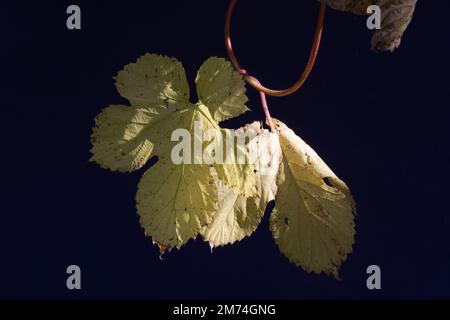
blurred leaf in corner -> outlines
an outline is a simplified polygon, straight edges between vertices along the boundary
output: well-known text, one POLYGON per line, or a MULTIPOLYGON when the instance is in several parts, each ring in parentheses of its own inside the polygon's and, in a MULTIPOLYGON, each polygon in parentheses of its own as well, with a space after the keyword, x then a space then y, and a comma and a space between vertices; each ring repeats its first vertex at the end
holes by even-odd
POLYGON ((401 42, 401 38, 411 21, 416 6, 417 0, 318 0, 334 9, 361 15, 367 15, 367 8, 371 5, 378 5, 381 10, 381 30, 376 30, 371 40, 372 48, 377 51, 393 51, 398 48, 401 42))

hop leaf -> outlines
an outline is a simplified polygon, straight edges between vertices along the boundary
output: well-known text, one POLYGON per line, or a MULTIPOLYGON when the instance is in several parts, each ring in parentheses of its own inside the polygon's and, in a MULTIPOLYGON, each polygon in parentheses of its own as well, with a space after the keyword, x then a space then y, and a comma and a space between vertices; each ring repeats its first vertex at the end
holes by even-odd
POLYGON ((153 55, 145 55, 119 72, 116 81, 117 90, 130 101, 131 106, 113 105, 106 108, 97 116, 92 135, 92 160, 109 170, 125 172, 141 169, 150 157, 159 156, 156 165, 145 172, 138 186, 136 205, 142 227, 160 247, 160 252, 175 247, 179 248, 200 234, 213 247, 234 243, 253 233, 259 224, 269 201, 275 200, 276 204, 270 220, 270 227, 274 238, 280 249, 290 260, 309 272, 323 272, 337 276, 337 269, 351 251, 354 240, 354 203, 348 188, 327 166, 311 148, 280 121, 274 120, 278 132, 265 131, 257 121, 233 132, 239 137, 250 137, 248 142, 230 150, 226 148, 226 162, 218 162, 216 158, 228 143, 230 130, 220 129, 218 122, 237 116, 247 111, 244 83, 241 77, 225 59, 210 58, 200 68, 196 79, 199 102, 193 105, 189 101, 189 91, 183 67, 176 59, 153 55), (191 161, 178 163, 174 158, 179 141, 172 141, 174 129, 180 129, 195 141, 182 151, 191 161), (197 154, 195 138, 200 137, 201 150, 205 151, 210 160, 205 162, 205 153, 197 154), (202 140, 212 131, 221 133, 212 140, 202 140), (239 161, 239 155, 245 155, 245 161, 239 161), (197 162, 198 156, 204 161, 197 162))
POLYGON ((245 84, 240 74, 230 68, 230 63, 223 59, 213 57, 207 60, 202 66, 199 71, 196 79, 198 96, 201 103, 208 106, 215 121, 220 122, 235 117, 249 110, 245 104, 248 100, 245 94, 245 84))
POLYGON ((116 78, 116 88, 121 95, 129 100, 132 106, 145 107, 153 107, 163 105, 167 105, 168 102, 179 102, 184 103, 189 102, 189 88, 184 69, 181 63, 177 59, 153 54, 146 54, 138 59, 137 62, 125 66, 123 70, 119 72, 116 78))
POLYGON ((337 270, 346 257, 351 252, 354 241, 354 202, 346 184, 337 177, 315 152, 306 143, 284 124, 277 120, 273 120, 280 133, 280 142, 284 157, 277 180, 278 186, 275 208, 270 219, 270 226, 275 240, 281 252, 287 256, 289 260, 309 272, 332 274, 338 278, 337 270))
POLYGON ((102 167, 113 171, 128 172, 134 171, 140 169, 154 153, 155 145, 155 140, 160 140, 164 137, 170 137, 171 132, 164 125, 164 120, 170 118, 176 111, 175 107, 170 108, 158 107, 153 108, 149 107, 144 108, 119 105, 112 105, 101 112, 95 119, 96 125, 93 130, 91 141, 93 145, 91 152, 93 153, 91 160, 96 162, 102 167))
MULTIPOLYGON (((116 78, 116 85, 119 93, 130 101, 131 106, 111 106, 102 111, 96 118, 96 126, 93 130, 92 139, 92 160, 106 168, 123 172, 136 170, 142 167, 151 156, 158 155, 159 161, 155 166, 147 170, 139 184, 136 197, 138 213, 141 217, 141 223, 146 232, 160 245, 167 248, 180 247, 190 239, 195 237, 212 219, 218 207, 218 191, 208 164, 175 164, 170 157, 176 142, 170 141, 174 129, 185 129, 193 138, 196 134, 195 123, 200 123, 202 133, 210 129, 221 130, 216 120, 224 119, 222 115, 235 116, 247 111, 244 84, 239 74, 233 71, 231 64, 220 58, 209 58, 202 67, 197 78, 199 95, 206 98, 194 105, 189 102, 189 92, 184 70, 180 62, 173 58, 147 54, 121 70, 116 78), (232 94, 218 96, 213 92, 222 86, 223 91, 232 94), (211 109, 218 116, 214 118, 211 114, 211 109), (223 84, 223 77, 230 79, 223 84), (235 105, 233 101, 238 101, 242 104, 235 105), (233 110, 226 109, 233 104, 233 110)), ((247 160, 244 164, 213 164, 219 179, 231 190, 246 197, 256 195, 254 168, 247 160)), ((201 146, 207 148, 206 142, 201 146)))
POLYGON ((255 122, 237 130, 241 134, 253 137, 248 144, 248 151, 250 155, 253 155, 252 162, 255 166, 257 195, 253 197, 246 197, 238 194, 232 191, 219 180, 214 171, 213 173, 218 191, 218 198, 219 200, 218 209, 213 218, 211 223, 203 230, 202 234, 205 241, 209 242, 211 247, 221 246, 233 243, 251 235, 256 229, 259 224, 264 213, 268 202, 274 199, 276 192, 276 177, 281 160, 281 150, 277 133, 272 133, 267 130, 262 129, 260 122, 255 122))

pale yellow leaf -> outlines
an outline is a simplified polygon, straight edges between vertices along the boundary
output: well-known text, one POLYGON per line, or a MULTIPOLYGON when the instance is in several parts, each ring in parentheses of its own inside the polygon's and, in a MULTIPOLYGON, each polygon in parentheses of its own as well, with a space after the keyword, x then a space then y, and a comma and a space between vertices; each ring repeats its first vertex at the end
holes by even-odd
MULTIPOLYGON (((178 142, 166 141, 157 141, 161 152, 157 152, 159 160, 155 166, 147 170, 139 185, 136 198, 138 213, 141 218, 141 223, 147 233, 152 236, 153 240, 165 248, 180 247, 190 239, 194 239, 212 219, 218 208, 218 188, 209 169, 221 168, 219 176, 220 182, 236 192, 255 189, 255 176, 252 165, 248 163, 240 165, 226 165, 218 163, 211 165, 203 163, 193 164, 174 164, 171 158, 171 151, 178 142), (238 186, 233 190, 231 186, 238 186)), ((221 130, 211 117, 207 108, 200 104, 174 113, 163 122, 166 128, 183 128, 189 131, 191 138, 195 135, 195 123, 200 123, 203 130, 212 129, 221 130)))
POLYGON ((212 176, 208 165, 175 165, 170 161, 160 161, 155 166, 146 171, 139 184, 136 199, 141 225, 147 234, 151 236, 153 241, 168 249, 175 247, 179 248, 191 239, 195 239, 200 231, 211 221, 214 214, 217 210, 217 188, 212 176))
POLYGON ((218 190, 219 205, 218 210, 214 216, 212 221, 205 229, 202 233, 204 240, 210 243, 210 247, 216 247, 231 244, 244 238, 251 235, 256 229, 260 222, 268 202, 274 199, 274 195, 276 192, 276 186, 275 179, 281 159, 281 151, 277 133, 271 133, 267 130, 262 129, 260 122, 255 122, 237 130, 242 134, 248 133, 253 130, 254 134, 249 135, 254 137, 247 143, 249 154, 253 155, 254 166, 256 173, 256 183, 257 195, 253 197, 246 197, 238 194, 232 191, 218 179, 214 170, 213 172, 218 190))
POLYGON ((248 100, 244 81, 239 73, 235 71, 230 62, 222 58, 211 57, 202 65, 198 72, 196 80, 198 97, 200 102, 208 107, 215 121, 220 122, 237 116, 250 110, 244 105, 248 100))
POLYGON ((113 171, 130 172, 141 168, 154 153, 155 144, 154 141, 160 139, 161 136, 168 136, 167 127, 161 126, 161 124, 166 118, 171 116, 177 110, 174 108, 140 108, 118 105, 113 105, 104 109, 95 119, 96 123, 91 136, 91 141, 93 146, 91 150, 92 154, 91 161, 95 161, 102 167, 113 171))
POLYGON ((283 160, 277 180, 278 184, 278 190, 275 202, 275 207, 270 220, 270 226, 275 240, 281 252, 285 254, 289 260, 309 272, 332 274, 338 278, 338 269, 347 256, 351 252, 354 241, 354 217, 355 205, 349 190, 345 183, 336 176, 311 147, 310 147, 290 129, 278 120, 273 120, 280 133, 280 141, 283 154, 283 160))
POLYGON ((123 97, 128 99, 133 106, 144 107, 166 106, 170 102, 174 102, 185 103, 189 102, 189 88, 184 69, 181 63, 177 59, 169 57, 152 54, 146 54, 138 59, 136 63, 132 63, 125 66, 123 70, 119 72, 116 78, 116 88, 123 97))
MULTIPOLYGON (((92 136, 92 159, 105 168, 121 171, 131 171, 141 168, 151 156, 158 156, 158 161, 155 166, 147 170, 140 182, 136 197, 138 213, 144 230, 160 247, 162 252, 165 248, 180 247, 197 236, 212 219, 218 208, 218 190, 210 171, 211 167, 215 169, 220 180, 229 190, 246 197, 256 195, 254 165, 247 160, 243 163, 235 162, 238 149, 231 149, 231 163, 215 162, 211 164, 205 162, 206 149, 211 143, 203 139, 206 131, 223 132, 211 114, 209 107, 201 102, 194 104, 189 103, 188 88, 183 67, 176 59, 147 54, 134 63, 127 66, 118 75, 116 84, 119 92, 131 102, 132 106, 112 106, 105 109, 96 119, 96 124, 92 136), (175 132, 181 133, 182 142, 173 137, 175 132), (183 157, 173 158, 178 154, 173 150, 182 150, 183 157), (200 138, 199 151, 195 147, 197 138, 200 138)), ((226 108, 234 105, 228 96, 215 96, 213 90, 219 89, 216 84, 209 88, 206 80, 202 91, 209 98, 205 100, 213 110, 216 106, 226 113, 226 108)), ((222 75, 227 73, 220 63, 215 70, 212 66, 203 69, 201 75, 212 82, 223 81, 222 75)), ((236 102, 243 101, 245 94, 238 89, 235 80, 222 83, 224 91, 227 86, 239 98, 236 102)), ((212 152, 216 152, 217 146, 213 145, 212 152)))

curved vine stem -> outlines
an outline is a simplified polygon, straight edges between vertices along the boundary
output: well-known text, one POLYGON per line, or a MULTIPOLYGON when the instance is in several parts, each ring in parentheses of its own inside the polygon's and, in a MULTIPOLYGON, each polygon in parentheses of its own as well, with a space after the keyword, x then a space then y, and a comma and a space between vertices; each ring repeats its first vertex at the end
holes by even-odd
MULTIPOLYGON (((289 88, 281 90, 275 90, 264 87, 259 81, 255 81, 255 78, 248 75, 244 76, 244 80, 250 85, 259 91, 261 91, 268 95, 275 96, 286 96, 298 91, 310 74, 315 62, 320 45, 321 38, 323 30, 324 20, 326 8, 326 5, 322 3, 320 9, 316 27, 315 35, 307 64, 299 79, 289 88)), ((239 63, 233 50, 230 33, 231 21, 232 15, 237 2, 237 0, 231 0, 226 15, 224 32, 225 36, 225 46, 230 59, 235 69, 239 71, 243 69, 239 63)))
POLYGON ((234 9, 237 3, 237 0, 230 0, 230 4, 227 11, 224 28, 225 44, 228 55, 235 69, 241 73, 245 81, 251 86, 260 92, 261 101, 268 125, 270 126, 272 131, 275 131, 270 114, 265 95, 276 96, 280 97, 289 95, 300 89, 312 71, 318 52, 320 45, 321 38, 323 30, 326 5, 322 3, 320 7, 318 19, 317 19, 315 35, 307 64, 299 79, 290 87, 286 89, 278 90, 271 89, 264 86, 254 77, 247 74, 246 70, 242 68, 236 57, 232 47, 230 32, 232 15, 233 15, 234 9))
MULTIPOLYGON (((275 132, 275 130, 268 106, 267 104, 266 95, 263 91, 259 91, 262 107, 266 117, 267 126, 268 124, 272 132, 275 132)), ((261 85, 259 81, 257 79, 250 76, 249 76, 252 80, 253 81, 259 85, 261 85)), ((241 69, 241 73, 243 73, 242 71, 241 69)))

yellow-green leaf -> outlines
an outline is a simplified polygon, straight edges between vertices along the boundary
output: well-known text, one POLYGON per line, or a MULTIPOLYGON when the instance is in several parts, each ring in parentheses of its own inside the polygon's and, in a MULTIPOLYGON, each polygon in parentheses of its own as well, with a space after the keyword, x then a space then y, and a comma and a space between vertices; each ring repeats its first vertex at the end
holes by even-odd
POLYGON ((138 212, 141 224, 147 234, 151 236, 153 241, 166 248, 181 247, 190 239, 195 239, 204 226, 211 222, 213 216, 217 209, 217 188, 212 176, 208 165, 189 164, 175 165, 169 160, 163 159, 154 166, 146 171, 139 184, 136 199, 138 212))
POLYGON ((281 252, 287 256, 289 260, 309 272, 332 274, 338 278, 338 269, 347 256, 351 252, 354 241, 354 201, 346 184, 336 176, 311 147, 310 147, 289 128, 278 120, 274 120, 276 126, 280 133, 280 141, 283 154, 283 160, 277 180, 278 190, 275 202, 275 208, 270 219, 270 226, 275 240, 281 252))
POLYGON ((155 143, 161 136, 168 137, 167 127, 161 126, 162 121, 173 114, 177 110, 174 108, 141 108, 119 105, 113 105, 104 109, 95 119, 96 125, 93 130, 91 141, 93 146, 91 150, 92 154, 91 161, 95 161, 102 167, 113 171, 130 172, 141 168, 154 153, 155 143))
POLYGON ((189 102, 189 88, 184 69, 181 63, 177 59, 169 57, 152 54, 146 54, 139 58, 136 63, 132 63, 126 66, 118 74, 116 78, 116 88, 123 97, 128 99, 133 106, 144 107, 167 106, 167 102, 178 102, 185 103, 189 102))
POLYGON ((253 197, 246 197, 238 194, 232 191, 218 179, 214 170, 213 172, 218 190, 219 205, 211 223, 205 229, 202 233, 204 240, 210 243, 210 247, 216 247, 231 244, 244 238, 251 235, 256 229, 260 222, 268 202, 274 199, 274 195, 276 192, 276 186, 275 179, 281 159, 281 151, 277 133, 271 133, 267 130, 262 129, 259 122, 255 122, 237 130, 239 133, 244 135, 253 130, 253 134, 248 134, 252 138, 247 145, 249 154, 253 155, 252 162, 254 163, 256 183, 257 195, 253 197))
MULTIPOLYGON (((225 164, 215 163, 211 165, 204 163, 194 163, 194 157, 191 158, 191 163, 175 164, 171 157, 174 146, 180 142, 171 142, 169 136, 168 141, 158 141, 157 145, 163 145, 157 153, 159 160, 155 167, 149 168, 139 184, 136 200, 138 213, 141 218, 141 224, 154 241, 165 247, 181 247, 190 239, 194 239, 197 235, 210 221, 217 210, 218 202, 218 190, 210 171, 211 167, 220 172, 218 176, 222 182, 237 193, 253 190, 255 182, 253 167, 250 163, 242 164, 225 164)), ((175 128, 188 130, 190 138, 195 136, 195 124, 201 124, 203 132, 210 129, 221 130, 212 119, 207 108, 200 104, 183 110, 177 111, 165 119, 163 126, 167 128, 175 128)), ((192 156, 194 151, 194 144, 191 140, 192 156)), ((208 142, 203 142, 204 148, 208 142)))
POLYGON ((198 97, 201 103, 208 107, 215 121, 220 122, 237 116, 250 110, 244 105, 248 100, 246 94, 245 83, 240 74, 234 70, 230 62, 222 58, 211 57, 202 65, 198 72, 196 80, 198 97))
MULTIPOLYGON (((209 163, 205 161, 204 157, 218 151, 225 143, 226 135, 219 135, 220 147, 205 139, 205 133, 211 131, 221 133, 225 132, 218 124, 211 114, 211 109, 217 114, 239 114, 234 111, 242 108, 241 102, 246 100, 245 93, 238 87, 242 80, 225 68, 223 63, 215 64, 206 63, 200 72, 200 92, 206 93, 205 100, 193 105, 189 101, 189 91, 183 67, 176 59, 147 54, 125 68, 118 74, 116 85, 121 95, 130 100, 131 106, 111 106, 105 109, 97 117, 92 136, 92 160, 99 163, 102 167, 120 171, 132 171, 141 168, 151 156, 158 156, 158 161, 155 166, 147 170, 140 182, 136 196, 137 208, 143 228, 161 248, 180 247, 190 239, 195 238, 212 219, 218 208, 218 189, 211 173, 211 166, 217 173, 218 179, 232 191, 245 197, 256 195, 254 167, 248 158, 244 163, 237 163, 237 156, 242 147, 238 146, 229 150, 232 162, 228 163, 219 162, 209 163), (183 161, 174 160, 175 150, 183 152, 183 161), (215 95, 215 90, 230 92, 237 100, 227 95, 215 95), (174 132, 181 133, 182 141, 175 141, 174 132), (227 74, 233 78, 229 81, 224 81, 227 74)), ((215 58, 211 60, 217 62, 222 59, 215 58)), ((243 149, 246 159, 248 154, 243 149)))
POLYGON ((256 202, 249 200, 247 203, 247 198, 232 191, 218 179, 217 174, 213 168, 212 172, 217 189, 218 205, 217 211, 215 212, 211 222, 202 230, 202 234, 205 241, 209 242, 211 247, 216 247, 234 243, 241 240, 246 236, 250 235, 255 229, 259 222, 254 223, 257 218, 256 202), (244 224, 248 220, 252 220, 253 223, 248 223, 244 224))

